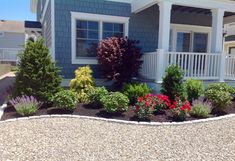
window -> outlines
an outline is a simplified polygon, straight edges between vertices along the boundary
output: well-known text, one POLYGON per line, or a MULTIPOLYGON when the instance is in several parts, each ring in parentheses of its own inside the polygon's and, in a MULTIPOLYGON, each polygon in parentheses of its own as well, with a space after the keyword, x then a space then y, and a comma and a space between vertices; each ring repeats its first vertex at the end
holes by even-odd
POLYGON ((176 51, 179 52, 190 52, 190 40, 191 34, 189 33, 181 32, 177 32, 177 42, 176 51))
POLYGON ((0 32, 0 37, 4 37, 4 32, 0 32))
POLYGON ((103 38, 106 38, 114 36, 117 37, 123 37, 124 35, 124 25, 119 23, 110 23, 104 22, 103 25, 103 38))
POLYGON ((98 22, 94 21, 90 21, 78 20, 76 21, 77 27, 77 32, 76 30, 77 35, 76 42, 76 58, 81 57, 95 57, 96 55, 96 49, 98 45, 99 39, 99 26, 98 22))
POLYGON ((113 36, 120 37, 128 36, 128 26, 129 18, 127 17, 112 16, 95 14, 83 13, 75 12, 71 12, 72 32, 72 64, 97 64, 96 54, 96 50, 98 46, 100 40, 113 36))
POLYGON ((193 47, 193 52, 203 53, 207 52, 208 40, 208 34, 206 33, 196 33, 195 31, 194 35, 194 39, 193 44, 194 42, 193 47))
POLYGON ((210 47, 211 41, 210 37, 211 33, 211 29, 210 27, 198 26, 188 25, 172 24, 171 27, 171 29, 173 33, 171 34, 171 38, 173 41, 174 42, 170 43, 170 49, 172 49, 172 51, 181 52, 188 52, 205 53, 210 51, 210 47))

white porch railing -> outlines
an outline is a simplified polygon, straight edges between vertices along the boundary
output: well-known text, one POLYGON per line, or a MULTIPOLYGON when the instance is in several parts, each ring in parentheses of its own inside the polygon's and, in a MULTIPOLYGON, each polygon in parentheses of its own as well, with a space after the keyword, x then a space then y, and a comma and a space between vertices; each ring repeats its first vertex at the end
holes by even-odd
POLYGON ((22 50, 21 49, 7 48, 0 48, 0 63, 1 61, 6 62, 17 62, 18 60, 18 55, 17 57, 18 53, 22 50))
POLYGON ((231 80, 235 80, 235 55, 226 55, 225 60, 225 79, 231 80))
POLYGON ((165 70, 170 64, 179 65, 185 74, 185 79, 190 78, 198 79, 203 80, 219 80, 221 81, 225 79, 231 79, 235 80, 235 55, 231 55, 215 53, 197 53, 175 52, 165 52, 162 50, 157 50, 159 51, 144 54, 143 59, 143 63, 140 75, 147 79, 155 80, 155 81, 159 82, 164 74, 165 70), (161 61, 158 59, 161 58, 161 61))

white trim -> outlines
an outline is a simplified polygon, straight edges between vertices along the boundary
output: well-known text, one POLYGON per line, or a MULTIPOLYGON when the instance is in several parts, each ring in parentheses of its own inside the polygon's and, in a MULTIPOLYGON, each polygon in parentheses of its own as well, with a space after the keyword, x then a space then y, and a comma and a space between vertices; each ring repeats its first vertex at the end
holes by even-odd
POLYGON ((132 3, 132 12, 137 13, 157 3, 164 1, 169 1, 173 3, 174 5, 178 5, 192 7, 208 9, 224 8, 223 9, 229 12, 234 12, 235 4, 235 2, 227 0, 147 0, 133 0, 132 3))
MULTIPOLYGON (((48 0, 46 0, 45 5, 43 9, 42 15, 41 16, 40 21, 41 23, 44 19, 48 6, 50 1, 48 0)), ((40 9, 42 9, 41 7, 40 9)), ((41 2, 41 4, 42 4, 42 3, 41 2)), ((41 6, 42 8, 42 5, 41 6)), ((52 9, 52 6, 51 7, 52 9)), ((41 11, 40 10, 40 12, 41 12, 41 11)))
POLYGON ((55 0, 51 0, 51 48, 50 52, 51 50, 52 60, 56 61, 55 60, 55 0))
POLYGON ((191 52, 190 50, 191 53, 193 49, 192 44, 193 46, 193 39, 194 33, 207 33, 208 35, 208 41, 207 52, 210 52, 211 48, 211 37, 212 27, 200 26, 192 25, 176 24, 171 24, 172 36, 173 41, 172 46, 173 44, 172 49, 172 51, 176 51, 177 39, 177 32, 183 31, 181 32, 191 33, 192 36, 191 39, 192 40, 190 46, 190 47, 191 52))
POLYGON ((76 58, 76 20, 78 19, 83 20, 94 21, 98 21, 100 30, 99 31, 99 39, 101 40, 102 38, 103 28, 102 26, 103 22, 119 23, 123 23, 125 28, 124 29, 124 35, 127 36, 128 36, 129 30, 129 17, 112 16, 108 15, 96 14, 85 13, 77 12, 71 12, 71 48, 72 54, 71 52, 72 58, 72 64, 98 64, 98 62, 96 58, 83 58, 85 57, 80 58, 76 58))

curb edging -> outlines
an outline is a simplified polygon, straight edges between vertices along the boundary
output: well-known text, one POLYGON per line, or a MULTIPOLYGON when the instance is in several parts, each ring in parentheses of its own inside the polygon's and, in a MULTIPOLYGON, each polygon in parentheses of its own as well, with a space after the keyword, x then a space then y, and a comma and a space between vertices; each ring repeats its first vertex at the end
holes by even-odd
MULTIPOLYGON (((54 115, 45 115, 37 116, 23 117, 5 120, 4 121, 0 121, 0 124, 3 123, 19 121, 32 120, 50 118, 75 118, 92 120, 97 121, 102 121, 106 122, 124 124, 133 125, 152 126, 170 126, 185 125, 202 123, 206 123, 213 122, 221 120, 223 120, 235 117, 235 114, 230 114, 228 115, 211 118, 195 120, 190 121, 178 122, 144 122, 130 121, 114 119, 109 119, 97 117, 88 116, 72 115, 66 114, 62 115, 58 115, 52 114, 54 115)), ((4 110, 7 106, 8 105, 4 104, 0 107, 0 118, 2 117, 4 110)))

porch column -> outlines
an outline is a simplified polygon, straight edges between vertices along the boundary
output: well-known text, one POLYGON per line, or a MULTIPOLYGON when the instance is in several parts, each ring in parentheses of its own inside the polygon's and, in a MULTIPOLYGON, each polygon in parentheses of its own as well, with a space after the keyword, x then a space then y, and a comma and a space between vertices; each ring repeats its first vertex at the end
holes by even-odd
POLYGON ((213 53, 217 53, 221 54, 220 64, 219 71, 219 81, 222 82, 224 81, 225 63, 225 55, 223 53, 223 20, 225 11, 222 9, 213 9, 211 10, 212 14, 212 37, 211 52, 213 53))
POLYGON ((211 52, 214 53, 222 53, 223 49, 223 20, 225 11, 222 9, 213 9, 211 10, 212 14, 212 39, 211 52))
POLYGON ((169 50, 170 31, 171 17, 172 2, 166 1, 162 1, 158 3, 159 9, 159 24, 158 43, 158 50, 157 55, 158 53, 157 62, 157 66, 156 81, 157 83, 161 83, 162 82, 162 78, 164 74, 165 70, 165 65, 164 67, 165 61, 165 56, 164 52, 169 50))

